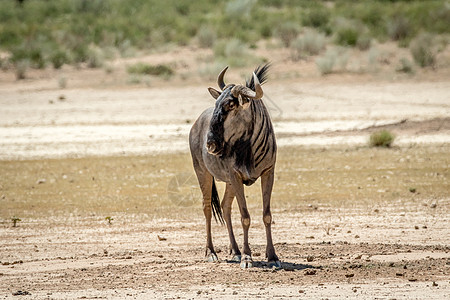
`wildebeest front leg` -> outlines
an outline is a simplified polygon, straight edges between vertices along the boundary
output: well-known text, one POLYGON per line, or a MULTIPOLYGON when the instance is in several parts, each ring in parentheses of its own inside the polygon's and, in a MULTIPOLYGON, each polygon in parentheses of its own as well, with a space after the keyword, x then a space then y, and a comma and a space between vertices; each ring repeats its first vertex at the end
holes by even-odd
POLYGON ((232 261, 240 262, 241 258, 241 253, 236 242, 234 235, 232 226, 231 213, 232 203, 235 196, 234 191, 231 184, 227 183, 224 196, 221 205, 225 221, 227 226, 230 242, 230 253, 232 256, 232 261))
POLYGON ((272 219, 270 207, 271 196, 274 179, 274 169, 272 169, 261 176, 261 185, 263 201, 263 221, 265 226, 267 242, 266 251, 266 256, 269 263, 269 267, 273 267, 280 268, 281 264, 275 252, 272 239, 271 228, 272 219))
POLYGON ((236 172, 232 172, 231 176, 231 184, 236 196, 240 211, 243 230, 244 239, 243 250, 244 255, 241 258, 241 268, 248 268, 252 267, 252 263, 251 252, 248 242, 248 233, 250 225, 250 216, 247 207, 246 203, 243 183, 241 177, 236 172))
POLYGON ((213 246, 212 240, 211 227, 212 212, 211 201, 212 189, 213 179, 212 175, 205 171, 203 172, 196 170, 197 175, 199 183, 203 196, 203 211, 205 216, 206 224, 206 232, 207 236, 206 249, 205 257, 208 262, 214 262, 219 260, 213 246))

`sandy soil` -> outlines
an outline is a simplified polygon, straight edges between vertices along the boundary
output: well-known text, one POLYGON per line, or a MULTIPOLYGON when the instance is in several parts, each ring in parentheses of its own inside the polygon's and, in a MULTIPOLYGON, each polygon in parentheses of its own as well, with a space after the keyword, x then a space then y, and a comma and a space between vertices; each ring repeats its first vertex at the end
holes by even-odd
MULTIPOLYGON (((200 209, 164 206, 153 213, 123 210, 115 214, 111 225, 107 224, 101 207, 90 214, 87 204, 80 212, 64 202, 60 205, 73 210, 69 213, 51 201, 75 198, 92 206, 93 199, 121 199, 120 208, 149 190, 150 200, 162 199, 172 171, 147 161, 150 171, 136 181, 128 167, 140 160, 130 155, 148 156, 168 152, 167 162, 187 157, 187 133, 192 123, 202 110, 214 103, 204 87, 215 86, 214 79, 205 85, 196 78, 189 80, 177 78, 168 82, 157 79, 148 87, 125 85, 123 67, 136 59, 112 64, 118 70, 110 75, 103 71, 65 68, 61 71, 32 71, 27 81, 14 82, 12 73, 1 74, 0 95, 0 158, 2 164, 0 198, 3 207, 19 207, 30 216, 14 228, 5 212, 0 227, 0 298, 5 299, 174 299, 268 299, 277 298, 322 299, 450 299, 450 198, 446 195, 450 164, 447 151, 450 140, 450 88, 448 69, 424 72, 413 77, 390 75, 384 78, 362 74, 337 74, 323 78, 314 73, 314 62, 298 62, 307 73, 298 75, 297 65, 284 61, 282 52, 276 62, 274 79, 265 86, 266 102, 273 117, 280 147, 297 146, 311 152, 300 152, 316 159, 309 168, 289 162, 279 163, 298 173, 298 178, 292 183, 278 177, 275 195, 291 195, 293 201, 275 207, 273 228, 277 251, 282 261, 282 270, 268 269, 264 261, 264 227, 259 217, 252 219, 250 238, 256 267, 242 271, 237 264, 228 262, 226 229, 217 224, 213 225, 214 239, 221 261, 217 263, 204 263, 204 222, 200 209), (397 135, 396 150, 418 148, 418 152, 379 154, 387 157, 394 156, 397 164, 366 168, 365 157, 354 156, 361 160, 340 162, 336 159, 366 144, 369 133, 380 128, 389 129, 397 135), (102 185, 83 190, 82 173, 89 174, 89 182, 98 182, 97 172, 114 174, 110 195, 102 196, 102 185), (92 157, 120 156, 122 165, 106 164, 98 170, 94 162, 63 159, 92 157), (364 187, 347 181, 359 181, 345 173, 359 168, 363 170, 364 187), (407 187, 416 184, 426 192, 406 198, 407 187), (48 214, 39 210, 33 216, 33 201, 39 197, 40 205, 49 206, 48 214), (441 151, 438 168, 430 157, 433 147, 441 151), (70 80, 67 89, 58 88, 57 80, 62 75, 70 80), (113 186, 122 184, 120 173, 127 173, 128 190, 113 186), (339 148, 337 156, 319 153, 332 146, 339 148), (350 205, 335 205, 333 198, 352 201, 350 205), (165 184, 163 188, 152 186, 152 179, 165 184), (342 177, 331 176, 337 170, 345 170, 342 177), (378 182, 388 182, 389 189, 371 182, 378 182), (398 165, 407 161, 408 170, 398 165), (414 163, 421 163, 421 168, 414 170, 414 163), (55 182, 60 190, 48 187, 55 182), (397 173, 403 182, 395 183, 397 173), (306 182, 299 193, 299 182, 306 182), (330 175, 334 181, 323 182, 330 175), (311 179, 307 175, 318 170, 311 179)), ((172 61, 175 55, 189 57, 175 63, 178 70, 187 73, 195 62, 193 51, 184 49, 174 54, 147 56, 146 62, 172 61)), ((251 216, 260 215, 260 202, 250 202, 251 216)), ((228 81, 239 80, 238 71, 231 70, 228 81)), ((239 227, 235 225, 238 241, 243 236, 239 227)), ((234 224, 240 223, 235 209, 234 224)))
POLYGON ((5 299, 13 298, 13 294, 23 290, 31 294, 23 299, 88 299, 97 298, 118 299, 122 298, 145 299, 156 297, 169 299, 214 298, 293 298, 316 299, 320 298, 339 299, 447 299, 450 291, 450 263, 448 201, 442 208, 416 210, 415 204, 403 205, 401 209, 393 206, 378 214, 364 208, 340 209, 337 215, 336 209, 274 210, 274 233, 276 237, 276 248, 282 260, 283 269, 277 271, 266 268, 264 260, 263 222, 255 219, 250 236, 256 266, 250 270, 241 270, 238 264, 227 262, 227 231, 216 224, 213 228, 216 246, 221 259, 220 263, 207 263, 202 260, 204 239, 202 217, 198 213, 189 221, 154 219, 139 215, 118 215, 110 226, 100 218, 38 219, 15 228, 2 228, 2 253, 0 271, 0 294, 5 299))

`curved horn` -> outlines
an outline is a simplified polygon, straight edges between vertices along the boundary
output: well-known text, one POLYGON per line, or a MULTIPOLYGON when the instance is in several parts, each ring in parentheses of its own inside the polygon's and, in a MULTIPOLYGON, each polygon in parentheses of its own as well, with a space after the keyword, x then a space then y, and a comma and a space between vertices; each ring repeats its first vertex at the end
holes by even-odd
POLYGON ((263 96, 263 91, 260 83, 258 78, 254 72, 253 71, 253 76, 255 87, 255 96, 252 98, 258 100, 262 98, 263 96))
POLYGON ((253 73, 253 78, 255 87, 255 91, 254 91, 249 88, 245 86, 239 85, 235 85, 237 86, 233 87, 232 92, 233 96, 236 97, 240 94, 250 99, 258 100, 262 98, 263 96, 263 91, 261 87, 260 83, 255 73, 253 73))
POLYGON ((224 82, 224 75, 228 68, 228 66, 226 66, 220 73, 218 77, 218 85, 222 91, 223 91, 223 90, 226 85, 224 82))

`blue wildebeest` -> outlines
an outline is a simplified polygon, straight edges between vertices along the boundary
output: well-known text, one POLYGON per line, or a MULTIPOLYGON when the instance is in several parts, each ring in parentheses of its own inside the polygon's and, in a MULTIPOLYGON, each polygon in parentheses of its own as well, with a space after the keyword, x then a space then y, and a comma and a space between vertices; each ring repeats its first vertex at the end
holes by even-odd
POLYGON ((212 88, 208 89, 212 97, 216 99, 215 107, 205 110, 195 122, 190 132, 189 141, 193 164, 203 196, 203 209, 206 220, 206 231, 207 235, 206 250, 206 260, 211 261, 219 260, 212 244, 211 227, 212 214, 223 223, 225 218, 230 240, 230 252, 233 261, 240 261, 242 269, 252 267, 251 251, 248 242, 248 232, 250 225, 250 216, 247 208, 243 185, 252 185, 260 176, 263 201, 263 221, 265 225, 267 242, 266 255, 270 267, 282 267, 273 247, 271 228, 272 219, 270 207, 277 147, 273 129, 269 114, 262 100, 263 91, 260 85, 266 81, 269 64, 257 68, 251 79, 246 81, 246 85, 224 84, 224 77, 227 67, 218 75, 218 84, 221 91, 212 88), (235 196, 239 206, 244 236, 243 251, 242 255, 236 242, 232 228, 231 215, 231 206, 235 196), (220 204, 214 179, 225 182, 226 187, 223 199, 220 204))

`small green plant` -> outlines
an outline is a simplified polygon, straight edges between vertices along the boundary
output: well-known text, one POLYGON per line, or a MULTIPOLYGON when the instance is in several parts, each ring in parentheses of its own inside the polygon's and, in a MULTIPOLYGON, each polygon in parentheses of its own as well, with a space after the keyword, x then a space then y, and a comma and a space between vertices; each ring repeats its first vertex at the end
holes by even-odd
POLYGON ((17 226, 17 222, 23 221, 21 219, 15 216, 14 215, 11 219, 11 220, 13 223, 13 227, 16 227, 17 226))
POLYGON ((175 73, 173 69, 169 66, 161 64, 156 65, 152 65, 144 63, 136 63, 136 64, 128 66, 127 71, 131 74, 151 75, 158 76, 167 77, 171 77, 175 73))
POLYGON ((106 216, 108 217, 105 217, 106 222, 107 220, 108 225, 112 225, 112 221, 115 219, 110 216, 106 216))
POLYGON ((416 188, 412 187, 410 187, 409 190, 411 193, 416 193, 416 188))
POLYGON ((422 33, 413 40, 410 45, 410 50, 414 60, 419 66, 423 67, 434 66, 436 62, 436 51, 434 48, 433 40, 433 36, 427 33, 422 33))
POLYGON ((383 131, 378 131, 371 134, 370 136, 369 145, 372 147, 383 147, 387 148, 391 147, 392 144, 395 138, 393 134, 386 130, 381 130, 383 131))

